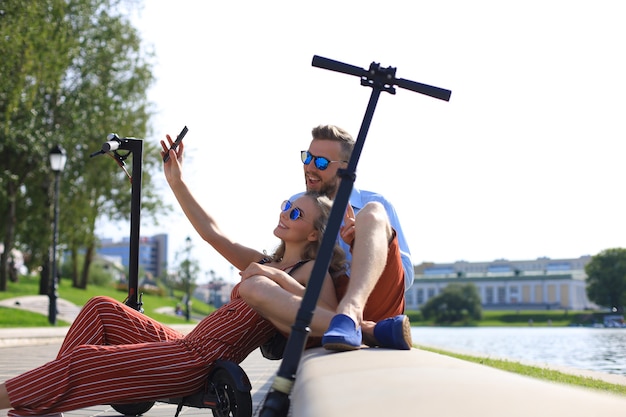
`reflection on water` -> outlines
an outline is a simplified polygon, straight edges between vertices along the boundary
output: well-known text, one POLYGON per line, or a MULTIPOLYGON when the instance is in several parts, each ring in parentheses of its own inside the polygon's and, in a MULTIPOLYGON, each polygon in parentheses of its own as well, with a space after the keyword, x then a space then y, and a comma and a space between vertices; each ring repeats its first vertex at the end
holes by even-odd
POLYGON ((626 329, 567 327, 503 327, 453 328, 431 327, 413 327, 412 331, 413 343, 437 347, 445 349, 491 356, 495 358, 505 358, 510 360, 571 367, 621 375, 626 375, 626 329))

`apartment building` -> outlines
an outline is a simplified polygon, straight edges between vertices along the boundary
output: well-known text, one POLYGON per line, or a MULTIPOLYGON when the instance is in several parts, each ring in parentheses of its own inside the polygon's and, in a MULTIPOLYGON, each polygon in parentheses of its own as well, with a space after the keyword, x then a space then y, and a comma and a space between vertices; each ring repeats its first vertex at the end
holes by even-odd
MULTIPOLYGON (((155 277, 161 276, 161 274, 165 274, 167 269, 168 234, 160 234, 152 236, 140 238, 139 249, 139 267, 144 271, 151 274, 155 277)), ((100 246, 97 250, 97 253, 102 256, 110 257, 119 259, 122 265, 128 270, 129 266, 130 250, 130 239, 126 238, 120 241, 114 241, 111 239, 100 239, 100 246)))

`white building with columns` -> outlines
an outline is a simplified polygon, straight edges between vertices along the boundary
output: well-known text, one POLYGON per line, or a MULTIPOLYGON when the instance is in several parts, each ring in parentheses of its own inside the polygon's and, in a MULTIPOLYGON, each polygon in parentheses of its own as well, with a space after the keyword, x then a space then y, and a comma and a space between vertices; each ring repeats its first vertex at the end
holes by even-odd
POLYGON ((555 309, 580 310, 598 307, 588 300, 586 293, 586 274, 583 267, 592 259, 589 255, 571 259, 552 259, 543 257, 533 260, 512 261, 501 259, 489 262, 473 262, 459 261, 452 263, 425 263, 415 266, 415 282, 406 293, 406 310, 418 310, 420 306, 439 293, 450 283, 473 283, 477 287, 484 309, 511 309, 522 310, 555 309))

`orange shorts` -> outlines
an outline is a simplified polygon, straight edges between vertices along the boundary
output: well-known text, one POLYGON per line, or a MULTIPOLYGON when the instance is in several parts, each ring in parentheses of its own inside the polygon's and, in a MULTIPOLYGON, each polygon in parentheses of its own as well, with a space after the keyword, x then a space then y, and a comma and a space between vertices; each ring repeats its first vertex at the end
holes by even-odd
MULTIPOLYGON (((385 268, 371 294, 367 301, 363 314, 363 319, 376 322, 404 313, 405 305, 404 289, 405 284, 404 275, 404 270, 402 264, 398 241, 395 230, 393 236, 388 248, 388 255, 385 268)), ((346 293, 349 280, 348 276, 341 276, 336 283, 336 289, 337 297, 340 301, 346 293)))

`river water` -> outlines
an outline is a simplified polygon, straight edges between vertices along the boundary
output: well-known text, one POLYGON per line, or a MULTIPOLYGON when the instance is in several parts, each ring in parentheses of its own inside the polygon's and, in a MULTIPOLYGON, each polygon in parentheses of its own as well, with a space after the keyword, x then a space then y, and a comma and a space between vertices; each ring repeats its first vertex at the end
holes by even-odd
POLYGON ((414 344, 436 347, 446 350, 505 359, 527 363, 554 365, 595 371, 626 376, 626 329, 612 328, 564 327, 485 327, 463 328, 431 327, 412 327, 412 335, 414 344))

